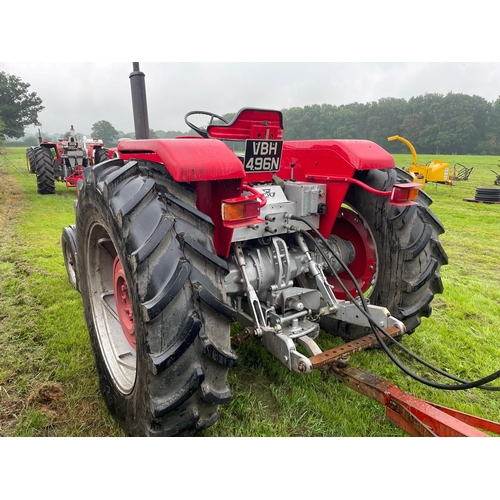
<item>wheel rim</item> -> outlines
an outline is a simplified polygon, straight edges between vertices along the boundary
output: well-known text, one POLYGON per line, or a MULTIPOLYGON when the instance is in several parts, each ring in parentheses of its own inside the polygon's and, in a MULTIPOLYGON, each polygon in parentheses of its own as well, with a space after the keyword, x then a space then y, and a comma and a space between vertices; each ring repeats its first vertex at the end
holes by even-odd
POLYGON ((118 389, 124 394, 129 394, 134 387, 137 369, 137 359, 135 347, 134 323, 132 313, 132 307, 124 271, 111 239, 104 227, 96 223, 91 227, 87 244, 87 261, 85 266, 87 278, 94 325, 101 353, 113 381, 118 389))
POLYGON ((65 243, 63 251, 66 257, 65 262, 66 260, 66 268, 70 283, 74 286, 76 285, 76 275, 74 257, 72 252, 69 246, 65 243))
POLYGON ((135 351, 136 347, 136 342, 134 328, 134 324, 132 312, 132 307, 128 291, 128 286, 126 280, 124 271, 120 260, 118 256, 116 256, 113 267, 113 277, 115 300, 119 320, 126 338, 130 345, 135 351))
MULTIPOLYGON (((375 284, 377 276, 377 256, 375 240, 367 224, 361 216, 350 208, 343 206, 340 211, 333 229, 332 234, 350 242, 354 246, 355 256, 353 261, 348 267, 356 279, 364 295, 368 297, 372 289, 375 284)), ((346 272, 341 272, 339 276, 341 282, 353 296, 358 296, 356 289, 346 272)), ((333 276, 327 277, 329 283, 334 286, 335 295, 338 299, 343 300, 347 298, 338 280, 333 276)))

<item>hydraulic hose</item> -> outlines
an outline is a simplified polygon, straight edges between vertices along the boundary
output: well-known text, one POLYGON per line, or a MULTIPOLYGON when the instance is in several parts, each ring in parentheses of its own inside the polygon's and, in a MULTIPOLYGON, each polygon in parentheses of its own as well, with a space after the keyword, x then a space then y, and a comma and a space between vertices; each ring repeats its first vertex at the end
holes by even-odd
MULTIPOLYGON (((339 279, 338 275, 332 269, 326 255, 321 248, 317 244, 315 240, 309 233, 305 232, 308 237, 318 249, 334 274, 343 290, 351 301, 353 302, 364 317, 369 321, 372 331, 374 327, 381 332, 394 344, 395 344, 402 350, 417 361, 434 371, 446 377, 461 383, 468 383, 468 382, 438 368, 424 360, 390 336, 388 338, 382 328, 372 320, 369 314, 369 311, 360 308, 357 302, 339 279)), ((362 295, 361 291, 357 283, 347 267, 341 264, 343 268, 348 274, 353 282, 360 296, 362 295)), ((336 256, 336 257, 338 261, 338 256, 336 256)))
MULTIPOLYGON (((302 217, 292 215, 291 218, 295 220, 299 220, 309 226, 335 258, 350 278, 358 293, 362 306, 362 308, 359 304, 342 283, 340 279, 338 280, 343 290, 351 301, 368 320, 371 328, 379 343, 391 360, 405 373, 422 384, 435 388, 446 390, 464 390, 474 388, 479 388, 483 390, 500 391, 500 387, 487 386, 483 385, 500 377, 500 370, 473 382, 469 382, 452 375, 425 361, 413 353, 391 337, 386 336, 382 328, 375 323, 370 315, 366 300, 361 290, 357 281, 345 263, 340 258, 323 235, 308 221, 302 217), (411 371, 399 361, 389 349, 380 335, 379 331, 387 338, 414 359, 437 373, 461 383, 457 385, 443 384, 437 383, 419 376, 411 371)), ((327 257, 316 241, 308 232, 303 230, 302 233, 308 236, 318 250, 336 278, 338 279, 338 275, 327 257)))

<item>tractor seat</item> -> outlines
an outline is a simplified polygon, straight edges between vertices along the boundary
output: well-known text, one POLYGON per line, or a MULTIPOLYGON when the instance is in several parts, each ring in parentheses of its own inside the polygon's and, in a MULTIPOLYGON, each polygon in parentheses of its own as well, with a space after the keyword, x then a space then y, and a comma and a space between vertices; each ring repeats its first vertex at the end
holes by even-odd
POLYGON ((252 108, 242 108, 236 115, 232 121, 228 124, 208 125, 207 132, 210 138, 232 140, 260 139, 275 140, 282 140, 283 136, 283 116, 281 111, 252 108))

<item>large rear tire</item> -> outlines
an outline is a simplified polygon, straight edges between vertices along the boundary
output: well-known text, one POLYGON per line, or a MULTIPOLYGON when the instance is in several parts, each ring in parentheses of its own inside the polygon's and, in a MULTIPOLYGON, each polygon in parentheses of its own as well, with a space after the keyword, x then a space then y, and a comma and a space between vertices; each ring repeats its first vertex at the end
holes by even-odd
POLYGON ((227 311, 224 281, 226 264, 215 255, 212 239, 213 226, 211 220, 195 208, 195 193, 189 186, 176 183, 167 175, 163 166, 150 163, 116 159, 85 169, 83 179, 78 185, 79 195, 76 211, 78 266, 84 311, 99 376, 102 394, 111 413, 128 436, 161 436, 190 435, 215 423, 220 416, 218 405, 230 401, 231 392, 227 382, 228 367, 235 365, 236 357, 230 346, 230 321, 226 316, 227 311))
MULTIPOLYGON (((419 204, 403 208, 390 205, 387 197, 378 196, 356 185, 351 185, 345 199, 347 207, 342 210, 332 232, 344 239, 349 233, 357 250, 357 259, 349 266, 371 304, 386 307, 393 316, 404 322, 408 333, 413 332, 419 325, 422 317, 428 317, 431 313, 431 303, 436 293, 442 293, 443 287, 440 275, 440 267, 448 262, 447 256, 438 239, 445 229, 429 209, 432 200, 421 190, 418 200, 419 204)), ((397 169, 358 172, 357 179, 376 189, 384 191, 391 190, 393 184, 410 180, 397 169)), ((355 339, 370 333, 369 329, 340 322, 327 316, 320 321, 323 329, 348 341, 355 339)), ((338 275, 351 291, 355 291, 346 274, 338 275)))
POLYGON ((39 147, 35 149, 35 159, 36 167, 37 185, 38 193, 42 195, 51 194, 55 194, 55 181, 53 160, 49 149, 44 147, 39 147))
POLYGON ((109 150, 105 148, 100 148, 100 147, 94 150, 94 165, 96 165, 105 161, 109 159, 108 156, 109 150))

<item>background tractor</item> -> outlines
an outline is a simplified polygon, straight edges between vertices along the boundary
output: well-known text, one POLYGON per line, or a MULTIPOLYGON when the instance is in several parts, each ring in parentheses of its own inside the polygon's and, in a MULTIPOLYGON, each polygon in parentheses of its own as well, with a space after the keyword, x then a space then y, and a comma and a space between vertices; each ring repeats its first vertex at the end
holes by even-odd
POLYGON ((107 159, 108 155, 103 143, 96 138, 88 140, 84 137, 83 141, 78 141, 72 124, 68 137, 57 142, 42 141, 39 133, 40 145, 26 150, 27 161, 29 170, 37 176, 38 194, 55 194, 55 180, 65 182, 66 187, 76 187, 76 183, 82 176, 82 172, 85 167, 93 165, 107 159))
MULTIPOLYGON (((36 146, 32 146, 26 149, 26 159, 28 171, 31 173, 36 174, 35 155, 36 146)), ((41 134, 40 129, 38 129, 38 138, 39 146, 43 141, 41 134)))
POLYGON ((322 351, 315 340, 321 328, 346 341, 350 350, 376 344, 385 347, 385 340, 415 331, 422 317, 430 316, 433 296, 443 291, 439 268, 448 261, 438 237, 445 229, 429 209, 431 201, 407 173, 395 167, 393 156, 373 142, 358 140, 313 140, 283 141, 283 117, 281 111, 250 108, 241 109, 230 123, 214 113, 196 110, 185 115, 186 124, 199 135, 172 139, 149 139, 144 76, 136 62, 130 78, 137 140, 120 140, 116 158, 85 168, 77 184, 76 223, 63 229, 63 252, 70 282, 80 291, 103 396, 109 409, 127 435, 146 436, 191 435, 217 422, 220 406, 232 398, 226 372, 238 362, 230 338, 231 323, 238 322, 290 370, 305 375, 347 355, 322 351), (245 141, 245 152, 235 153, 226 145, 227 141, 245 141), (205 127, 193 124, 193 115, 209 116, 211 122, 205 127))
POLYGON ((86 151, 89 161, 89 165, 93 165, 99 163, 108 159, 108 150, 105 146, 102 140, 96 137, 89 139, 85 136, 83 136, 82 141, 82 147, 84 151, 86 151))

